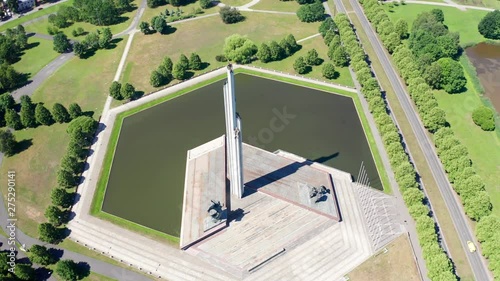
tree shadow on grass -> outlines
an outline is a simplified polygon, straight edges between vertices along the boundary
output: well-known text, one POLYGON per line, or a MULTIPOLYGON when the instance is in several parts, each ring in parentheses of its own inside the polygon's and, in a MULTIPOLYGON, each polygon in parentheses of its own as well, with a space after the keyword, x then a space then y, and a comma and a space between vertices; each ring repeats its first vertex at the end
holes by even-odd
POLYGON ((62 249, 53 248, 49 248, 48 251, 50 255, 54 260, 54 263, 57 263, 62 257, 64 253, 64 250, 62 249))
POLYGON ((19 141, 16 145, 16 153, 18 154, 26 150, 33 144, 32 139, 26 139, 19 141))
POLYGON ((123 39, 122 37, 118 37, 120 38, 115 38, 110 41, 110 43, 106 49, 109 50, 114 49, 116 48, 118 43, 124 40, 123 39))
POLYGON ((169 35, 174 33, 177 29, 176 27, 171 26, 166 26, 168 27, 164 30, 165 31, 160 34, 164 35, 169 35))
POLYGON ((93 117, 93 116, 95 112, 90 110, 91 111, 88 111, 82 112, 83 117, 84 116, 93 117))
POLYGON ((188 80, 192 78, 195 74, 193 71, 186 71, 184 78, 184 80, 188 80))
MULTIPOLYGON (((29 43, 26 47, 25 50, 28 50, 36 47, 40 45, 40 42, 31 42, 33 43, 29 43)), ((23 53, 24 55, 24 52, 23 53)))
POLYGON ((35 270, 35 280, 40 281, 50 280, 49 279, 52 274, 52 270, 49 269, 44 267, 40 267, 35 270))
POLYGON ((87 59, 95 55, 96 51, 95 49, 89 49, 78 58, 83 59, 87 59))
POLYGON ((90 266, 88 263, 84 262, 80 262, 77 264, 77 268, 78 280, 84 279, 90 275, 90 266))
POLYGON ((204 70, 210 66, 210 63, 206 62, 202 62, 201 65, 201 66, 200 70, 204 70))
POLYGON ((132 97, 131 100, 136 100, 140 98, 145 95, 144 91, 135 91, 135 92, 132 97))

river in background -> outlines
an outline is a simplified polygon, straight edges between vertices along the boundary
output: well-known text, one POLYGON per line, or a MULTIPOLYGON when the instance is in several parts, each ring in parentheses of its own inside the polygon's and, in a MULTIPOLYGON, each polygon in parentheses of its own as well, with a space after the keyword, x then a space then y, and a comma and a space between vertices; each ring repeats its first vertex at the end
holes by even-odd
MULTIPOLYGON (((103 207, 103 211, 174 236, 179 236, 181 220, 187 151, 224 134, 225 128, 222 85, 224 81, 220 81, 128 117, 124 119, 113 162, 103 207)), ((383 189, 360 121, 352 99, 346 97, 275 81, 242 74, 235 75, 236 84, 237 110, 242 117, 243 141, 271 152, 281 149, 350 173, 356 177, 363 160, 373 188, 383 189)))
POLYGON ((472 47, 466 48, 466 54, 475 67, 481 83, 485 91, 485 96, 489 98, 496 110, 496 111, 500 113, 500 45, 496 45, 484 43, 480 43, 472 47))

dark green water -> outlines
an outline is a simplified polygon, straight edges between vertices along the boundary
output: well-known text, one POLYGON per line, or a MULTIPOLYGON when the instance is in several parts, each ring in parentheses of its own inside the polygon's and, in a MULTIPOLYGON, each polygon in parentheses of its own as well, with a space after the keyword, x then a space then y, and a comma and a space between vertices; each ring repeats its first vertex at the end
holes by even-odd
MULTIPOLYGON (((187 151, 224 134, 225 128, 223 105, 222 80, 129 117, 125 118, 117 146, 103 207, 104 211, 137 223, 175 236, 179 235, 180 229, 186 159, 187 151)), ((381 185, 372 156, 352 99, 324 92, 242 74, 237 74, 236 79, 237 108, 242 120, 244 141, 270 151, 281 149, 351 173, 356 178, 362 160, 364 162, 373 187, 381 189, 381 185)))

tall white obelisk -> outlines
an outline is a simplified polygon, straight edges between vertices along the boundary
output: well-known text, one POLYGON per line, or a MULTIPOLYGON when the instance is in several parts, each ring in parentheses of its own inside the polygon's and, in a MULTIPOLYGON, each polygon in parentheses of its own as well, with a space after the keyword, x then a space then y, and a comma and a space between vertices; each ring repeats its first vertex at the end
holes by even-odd
POLYGON ((243 175, 242 152, 242 143, 241 120, 236 111, 235 86, 234 74, 230 63, 227 67, 227 80, 223 86, 224 94, 225 115, 226 125, 227 154, 229 165, 230 184, 231 194, 237 196, 238 198, 242 198, 244 192, 243 175))

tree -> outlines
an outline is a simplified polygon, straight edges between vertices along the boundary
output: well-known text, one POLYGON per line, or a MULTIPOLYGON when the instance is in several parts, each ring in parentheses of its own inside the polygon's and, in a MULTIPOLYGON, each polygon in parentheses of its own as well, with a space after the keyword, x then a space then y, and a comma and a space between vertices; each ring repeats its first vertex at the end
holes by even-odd
POLYGON ((74 174, 79 174, 82 169, 82 163, 80 163, 78 158, 73 155, 69 154, 65 154, 67 155, 64 155, 61 161, 60 168, 74 174))
POLYGON ((161 6, 167 3, 163 0, 147 0, 147 6, 150 8, 155 8, 159 6, 161 6))
POLYGON ((116 1, 103 1, 81 0, 77 0, 73 5, 74 8, 76 8, 79 18, 82 20, 98 26, 108 26, 119 22, 120 11, 116 6, 116 1))
POLYGON ((226 24, 231 24, 239 22, 244 20, 245 17, 241 14, 237 8, 232 7, 228 6, 223 6, 225 7, 221 7, 219 13, 223 22, 226 24))
POLYGON ((14 274, 21 280, 35 280, 35 270, 31 265, 27 264, 17 264, 15 267, 14 274))
POLYGON ((210 0, 200 0, 199 3, 201 8, 203 9, 207 9, 211 7, 212 5, 212 1, 210 0))
MULTIPOLYGON (((19 85, 25 81, 22 74, 18 72, 10 65, 6 62, 4 60, 4 63, 0 65, 0 93, 4 92, 8 90, 16 88, 19 85)), ((2 60, 0 57, 0 64, 2 60)), ((1 49, 0 52, 2 52, 1 49)))
POLYGON ((434 132, 440 128, 445 126, 446 122, 446 117, 445 113, 441 108, 437 107, 432 109, 429 113, 424 116, 423 117, 423 121, 424 125, 430 132, 434 132))
POLYGON ((500 39, 500 10, 495 10, 486 14, 481 20, 478 25, 478 32, 486 38, 493 39, 497 40, 500 39))
POLYGON ((79 42, 74 42, 73 45, 73 50, 74 54, 80 58, 82 58, 85 54, 87 50, 87 47, 83 44, 79 42))
POLYGON ((45 246, 37 245, 36 244, 31 246, 28 252, 28 255, 31 261, 34 263, 42 265, 47 265, 54 264, 55 262, 55 258, 51 255, 49 251, 45 246))
POLYGON ((287 38, 283 38, 279 43, 279 47, 283 50, 283 58, 287 57, 293 54, 294 53, 294 49, 293 48, 286 39, 287 38))
POLYGON ((326 17, 328 18, 324 19, 319 28, 319 32, 324 38, 328 32, 329 31, 335 33, 337 30, 337 26, 333 20, 333 18, 331 17, 326 17))
POLYGON ((295 71, 299 74, 304 74, 307 72, 307 68, 308 69, 303 57, 301 56, 296 59, 293 66, 295 71))
POLYGON ((258 59, 264 63, 266 63, 272 61, 271 51, 268 45, 264 43, 262 43, 258 50, 257 54, 256 55, 258 59))
POLYGON ((319 58, 318 55, 317 51, 314 49, 312 49, 308 51, 305 57, 305 63, 312 66, 315 65, 320 65, 322 61, 323 60, 319 58))
POLYGON ((122 84, 117 81, 113 81, 111 85, 110 86, 109 91, 109 95, 113 98, 117 100, 122 100, 123 98, 122 94, 121 93, 122 84))
POLYGON ((148 22, 143 22, 145 21, 141 22, 139 26, 142 33, 145 34, 149 34, 150 32, 150 26, 148 22))
POLYGON ((477 239, 481 242, 483 242, 491 239, 495 233, 496 233, 500 232, 500 219, 498 216, 492 215, 488 215, 490 216, 483 217, 476 225, 476 230, 475 228, 477 239))
POLYGON ((228 60, 233 61, 237 63, 249 63, 252 59, 252 57, 256 54, 257 50, 257 46, 250 40, 246 37, 238 34, 233 34, 225 39, 223 50, 225 56, 228 60))
POLYGON ((337 73, 333 64, 329 62, 327 63, 325 63, 322 68, 322 73, 323 77, 327 78, 328 79, 332 79, 336 78, 337 74, 337 73))
POLYGON ((37 123, 36 122, 35 115, 35 111, 33 107, 34 106, 25 105, 21 104, 20 116, 23 127, 27 128, 31 128, 36 127, 37 123))
POLYGON ((155 70, 153 70, 150 77, 150 85, 154 87, 159 87, 164 84, 164 76, 157 71, 155 70))
POLYGON ((329 30, 330 31, 327 31, 326 35, 323 37, 325 45, 329 46, 335 35, 335 33, 329 30))
POLYGON ((403 198, 407 206, 417 205, 422 205, 422 202, 424 198, 424 195, 422 191, 417 188, 409 188, 403 191, 403 198))
MULTIPOLYGON (((477 126, 480 126, 482 130, 487 131, 493 131, 495 128, 494 111, 489 108, 485 106, 480 106, 475 109, 472 113, 472 118, 474 122, 477 126)), ((7 121, 7 116, 6 119, 7 121)))
POLYGON ((277 61, 283 59, 285 54, 285 52, 281 47, 276 41, 271 41, 269 46, 271 54, 271 58, 273 61, 277 61))
POLYGON ((423 76, 423 77, 428 84, 430 86, 435 89, 439 89, 440 87, 441 73, 441 66, 436 62, 437 63, 433 63, 425 69, 423 76))
POLYGON ((20 117, 13 109, 7 109, 7 110, 5 113, 5 121, 7 126, 15 130, 19 130, 23 128, 20 117))
POLYGON ((394 28, 396 33, 400 36, 400 39, 406 39, 408 35, 408 22, 403 19, 398 19, 395 24, 394 28))
POLYGON ((65 189, 59 188, 53 188, 51 192, 51 196, 52 204, 59 206, 63 208, 69 208, 73 203, 74 197, 74 193, 68 193, 65 189))
POLYGON ((69 281, 78 280, 82 278, 82 274, 81 274, 79 269, 78 264, 71 260, 62 260, 57 263, 55 271, 59 277, 64 280, 69 281))
POLYGON ((189 70, 190 68, 189 61, 187 57, 183 54, 182 55, 181 53, 180 58, 178 63, 182 65, 185 68, 183 69, 189 70))
POLYGON ((38 123, 44 125, 51 125, 53 122, 54 121, 52 116, 50 112, 43 104, 44 103, 39 103, 36 105, 35 112, 35 118, 38 123))
POLYGON ((301 5, 313 3, 315 1, 313 0, 296 0, 298 4, 299 3, 301 5))
POLYGON ((55 121, 59 123, 63 123, 71 121, 70 120, 70 116, 67 110, 63 105, 59 103, 55 103, 53 106, 52 111, 52 115, 55 121))
POLYGON ((52 205, 49 205, 46 210, 45 212, 45 216, 48 220, 51 223, 55 226, 59 226, 66 222, 66 212, 65 212, 61 210, 57 207, 52 205))
POLYGON ((74 119, 82 115, 82 111, 80 107, 77 103, 71 103, 69 107, 69 112, 71 119, 74 119))
POLYGON ((41 223, 38 228, 39 234, 39 238, 41 241, 53 244, 59 242, 61 238, 61 234, 59 229, 49 223, 41 223))
POLYGON ((345 66, 349 63, 349 59, 344 47, 343 46, 339 46, 341 47, 336 48, 332 55, 332 61, 335 65, 336 66, 341 67, 345 66))
POLYGON ((180 63, 175 64, 174 69, 173 67, 172 75, 175 79, 183 81, 186 77, 186 73, 187 69, 185 68, 184 64, 180 63))
POLYGON ((9 9, 10 10, 14 13, 18 13, 19 9, 18 2, 17 0, 7 0, 6 4, 9 9))
POLYGON ((160 16, 155 16, 157 17, 153 17, 151 25, 152 28, 161 34, 164 34, 167 30, 168 26, 164 18, 160 16))
POLYGON ((435 18, 438 22, 443 23, 444 23, 444 14, 442 10, 440 9, 433 9, 432 8, 431 13, 435 18))
POLYGON ((189 68, 193 70, 201 70, 202 67, 202 63, 201 59, 198 54, 194 53, 191 53, 189 63, 189 68))
POLYGON ((15 137, 10 130, 0 130, 0 152, 4 154, 4 155, 8 157, 14 155, 17 143, 15 137))
POLYGON ((450 58, 442 58, 437 61, 441 69, 441 75, 439 84, 442 89, 449 93, 456 93, 462 91, 466 83, 466 80, 464 74, 463 69, 460 63, 450 58))
POLYGON ((64 33, 57 33, 53 38, 53 48, 56 52, 60 53, 64 53, 69 51, 70 49, 71 51, 71 46, 70 42, 67 37, 64 33))
POLYGON ((297 15, 300 21, 305 22, 314 22, 323 20, 325 12, 325 10, 321 2, 317 1, 315 3, 311 4, 307 4, 300 6, 297 12, 297 15))
POLYGON ((295 37, 291 34, 288 34, 285 38, 285 39, 288 44, 292 49, 292 53, 296 52, 297 51, 301 48, 301 46, 297 44, 295 37))
POLYGON ((0 96, 0 110, 5 111, 8 109, 10 109, 14 108, 15 102, 15 101, 11 94, 9 93, 5 93, 1 95, 0 96))
POLYGON ((67 131, 70 136, 73 137, 79 132, 83 133, 85 137, 90 137, 94 134, 96 129, 97 129, 97 121, 92 118, 88 116, 79 116, 71 121, 68 126, 67 131))
POLYGON ((475 221, 479 221, 481 218, 491 214, 492 205, 491 204, 490 198, 485 191, 480 191, 473 196, 464 201, 464 206, 465 210, 468 216, 475 221))
POLYGON ((395 48, 401 44, 400 36, 395 32, 393 32, 391 33, 385 37, 384 44, 386 48, 391 54, 394 52, 395 48))
POLYGON ((173 63, 170 57, 166 56, 163 60, 161 66, 162 66, 167 70, 168 70, 169 73, 171 73, 173 69, 173 63))
POLYGON ((111 30, 108 26, 107 28, 102 29, 101 33, 99 37, 99 47, 102 49, 108 48, 112 39, 112 35, 111 30))
POLYGON ((126 83, 124 84, 123 84, 120 91, 121 95, 124 99, 130 99, 134 98, 135 93, 135 89, 131 84, 127 83, 126 83))
POLYGON ((77 185, 77 182, 73 173, 65 170, 63 170, 62 169, 58 171, 57 176, 57 180, 59 185, 66 188, 70 188, 73 187, 77 185))

